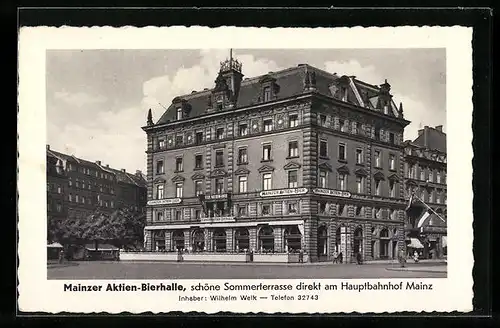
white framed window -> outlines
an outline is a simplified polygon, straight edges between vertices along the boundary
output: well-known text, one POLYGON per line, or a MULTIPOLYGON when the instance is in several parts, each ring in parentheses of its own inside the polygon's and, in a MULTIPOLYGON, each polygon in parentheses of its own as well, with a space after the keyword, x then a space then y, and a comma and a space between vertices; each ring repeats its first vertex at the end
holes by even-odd
POLYGON ((248 153, 247 148, 239 148, 238 151, 238 163, 241 164, 248 163, 248 153))
POLYGON ((357 175, 359 176, 356 176, 356 181, 357 193, 363 193, 364 191, 364 178, 365 177, 357 175))
POLYGON ((267 132, 273 131, 272 130, 272 119, 265 119, 263 123, 264 127, 264 131, 267 132))
POLYGON ((221 150, 217 150, 215 155, 215 166, 217 167, 224 166, 224 152, 221 150))
POLYGON ((431 190, 429 193, 429 202, 432 203, 434 202, 434 190, 431 190))
POLYGON ((181 157, 177 157, 176 160, 175 164, 175 168, 176 172, 182 172, 183 170, 183 158, 181 157))
POLYGON ((247 206, 245 205, 238 205, 237 210, 237 212, 239 217, 246 216, 247 216, 247 206))
POLYGON ((356 164, 362 164, 363 162, 363 150, 361 148, 357 148, 356 151, 356 164))
POLYGON ((392 180, 389 180, 389 187, 390 197, 396 197, 396 182, 392 180))
POLYGON ((288 145, 288 157, 297 157, 299 156, 298 151, 298 141, 290 141, 288 145))
POLYGON ((239 192, 242 193, 246 193, 247 191, 247 176, 239 176, 238 180, 239 184, 239 192))
POLYGON ((159 211, 157 212, 156 213, 156 220, 159 221, 163 221, 164 215, 163 211, 159 211))
POLYGON ((394 154, 390 154, 389 157, 389 166, 390 170, 395 170, 396 168, 396 163, 395 163, 396 161, 395 156, 394 154))
POLYGON ((296 170, 289 170, 288 173, 288 188, 297 188, 298 186, 298 171, 296 170))
POLYGON ((420 180, 424 181, 425 180, 426 180, 425 168, 423 167, 421 167, 420 170, 420 180))
POLYGON ((320 170, 319 175, 319 187, 323 188, 327 188, 327 171, 323 170, 320 170))
POLYGON ((197 155, 195 155, 195 169, 199 169, 203 168, 203 155, 199 154, 197 155))
POLYGON ((437 183, 441 183, 441 173, 442 172, 438 171, 436 173, 436 181, 437 183))
POLYGON ((346 144, 344 143, 339 143, 338 148, 338 159, 342 161, 346 161, 347 159, 347 155, 346 144))
POLYGON ((164 186, 162 183, 161 185, 157 185, 156 190, 157 188, 156 197, 157 195, 156 199, 163 199, 164 197, 164 186))
POLYGON ((177 120, 183 119, 182 118, 182 108, 180 107, 178 108, 177 109, 177 120))
POLYGON ((375 194, 378 196, 382 195, 381 194, 382 182, 383 181, 379 179, 375 179, 375 194))
POLYGON ((79 195, 75 195, 75 202, 78 203, 79 201, 79 195))
POLYGON ((158 145, 159 149, 164 149, 166 145, 165 139, 163 138, 162 138, 158 140, 158 145))
POLYGON ((262 204, 262 215, 270 215, 271 213, 271 204, 265 203, 267 204, 262 204))
POLYGON ((224 128, 217 128, 216 133, 216 139, 219 140, 224 138, 224 128))
POLYGON ((289 202, 288 205, 288 213, 291 214, 297 214, 298 212, 298 203, 296 202, 289 202))
POLYGON ((81 199, 81 203, 84 204, 85 204, 85 196, 82 196, 81 199))
POLYGON ((381 152, 379 150, 375 150, 374 153, 374 157, 375 167, 381 167, 381 152))
POLYGON ((433 171, 431 170, 429 170, 429 174, 428 179, 430 182, 434 182, 433 171))
POLYGON ((271 89, 268 85, 267 87, 264 87, 263 92, 264 98, 264 102, 266 102, 271 100, 271 89))
POLYGON ((195 182, 194 180, 195 188, 195 196, 199 196, 199 195, 203 194, 203 188, 202 181, 200 180, 196 180, 195 182))
POLYGON ((321 126, 326 127, 327 116, 322 114, 319 115, 319 121, 321 122, 319 122, 321 126))
POLYGON ((262 150, 263 148, 263 155, 262 159, 263 161, 267 161, 271 160, 271 154, 272 148, 271 144, 264 144, 262 150))
POLYGON ((175 220, 177 221, 181 221, 182 219, 182 211, 180 210, 176 210, 175 213, 175 220))
POLYGON ((272 188, 272 174, 270 173, 264 173, 263 176, 263 190, 271 190, 272 188))
POLYGON ((183 196, 183 183, 176 183, 176 197, 178 198, 182 198, 183 196))
POLYGON ((223 194, 224 192, 224 179, 222 178, 216 178, 215 181, 215 194, 223 194))
POLYGON ((239 136, 247 136, 248 134, 248 125, 245 123, 239 125, 239 136))
POLYGON ((164 161, 162 160, 158 160, 156 163, 156 173, 159 174, 164 174, 164 161))
POLYGON ((339 181, 339 189, 342 190, 346 190, 347 186, 347 175, 343 173, 339 173, 338 177, 339 181))
POLYGON ((289 127, 297 127, 298 125, 298 115, 294 114, 293 115, 289 115, 289 127))

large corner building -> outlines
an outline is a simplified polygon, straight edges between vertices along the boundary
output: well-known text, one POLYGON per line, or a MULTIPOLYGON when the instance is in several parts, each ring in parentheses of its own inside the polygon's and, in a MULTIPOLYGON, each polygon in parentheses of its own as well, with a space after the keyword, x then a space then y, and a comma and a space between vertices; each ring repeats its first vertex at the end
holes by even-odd
POLYGON ((304 252, 310 261, 331 259, 334 252, 342 252, 344 260, 350 261, 359 251, 365 260, 395 258, 398 251, 405 247, 404 225, 405 211, 403 168, 404 155, 403 130, 409 123, 403 116, 402 105, 397 106, 392 98, 391 87, 387 81, 379 86, 369 84, 350 76, 332 74, 305 64, 257 77, 243 79, 242 65, 232 57, 222 63, 213 88, 176 97, 155 124, 149 111, 146 126, 142 128, 147 134, 147 167, 148 197, 145 245, 148 250, 174 251, 180 249, 191 252, 242 252, 246 250, 277 253, 304 252))

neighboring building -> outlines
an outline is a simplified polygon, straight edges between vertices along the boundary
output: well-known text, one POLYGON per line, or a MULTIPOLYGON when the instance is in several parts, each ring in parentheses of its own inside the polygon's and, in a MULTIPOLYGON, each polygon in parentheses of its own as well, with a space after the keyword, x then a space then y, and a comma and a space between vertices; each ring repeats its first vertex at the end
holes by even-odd
POLYGON ((147 192, 146 181, 142 173, 138 171, 134 174, 121 170, 115 170, 106 165, 102 165, 100 161, 92 162, 52 150, 48 144, 46 148, 47 158, 47 212, 49 224, 54 224, 54 220, 58 221, 70 217, 86 217, 98 208, 107 212, 111 212, 122 206, 129 206, 139 211, 145 211, 147 192))
POLYGON ((407 198, 413 193, 417 201, 413 202, 417 207, 420 203, 420 211, 409 223, 408 234, 418 238, 424 247, 423 252, 425 257, 433 250, 439 258, 446 253, 446 239, 447 231, 446 226, 447 212, 447 186, 446 182, 447 168, 446 143, 446 135, 442 130, 442 126, 430 127, 426 126, 418 132, 418 137, 413 141, 405 141, 405 186, 407 198), (426 217, 420 222, 421 227, 416 226, 424 214, 426 217), (425 215, 428 210, 430 215, 425 215))
POLYGON ((365 259, 395 258, 399 248, 404 248, 405 206, 403 180, 403 129, 410 122, 403 118, 403 109, 395 105, 387 81, 380 86, 365 83, 352 76, 338 76, 304 64, 277 72, 243 80, 242 67, 238 61, 231 58, 222 63, 213 88, 174 98, 172 103, 158 121, 154 124, 150 110, 144 130, 147 134, 147 171, 148 191, 147 224, 145 231, 145 245, 148 250, 177 250, 220 252, 241 252, 245 250, 282 253, 303 250, 311 261, 330 259, 335 250, 342 251, 344 259, 350 260, 359 251, 365 259))

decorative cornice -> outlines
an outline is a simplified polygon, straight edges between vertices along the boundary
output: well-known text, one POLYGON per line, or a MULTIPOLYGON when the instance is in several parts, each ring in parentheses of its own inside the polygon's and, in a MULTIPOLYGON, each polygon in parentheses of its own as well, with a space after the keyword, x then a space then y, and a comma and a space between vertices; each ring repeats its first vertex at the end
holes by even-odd
POLYGON ((369 173, 365 170, 361 168, 359 170, 358 168, 355 172, 356 175, 363 176, 367 176, 368 174, 369 173))
POLYGON ((260 173, 265 172, 271 172, 275 170, 275 168, 271 166, 267 165, 263 165, 263 166, 258 169, 258 170, 260 173))
POLYGON ((379 172, 378 172, 374 174, 374 178, 378 180, 385 180, 385 177, 383 173, 379 172))
POLYGON ((194 180, 201 180, 205 178, 205 177, 206 176, 201 173, 194 173, 196 174, 192 175, 191 179, 194 180))
POLYGON ((333 171, 332 167, 329 163, 325 162, 322 163, 318 165, 318 168, 321 169, 326 170, 331 172, 333 171))
POLYGON ((343 165, 339 167, 338 166, 337 171, 340 173, 349 174, 350 172, 349 173, 349 168, 345 165, 343 165))
POLYGON ((244 168, 240 168, 238 169, 233 173, 236 175, 246 175, 250 174, 250 171, 248 169, 244 168))
POLYGON ((292 161, 288 163, 283 167, 285 170, 296 169, 300 168, 301 166, 299 163, 292 161))
POLYGON ((227 172, 221 169, 215 169, 211 172, 210 177, 223 177, 227 175, 227 172))
POLYGON ((390 180, 394 181, 399 182, 400 179, 399 178, 396 174, 392 174, 387 178, 390 180))
POLYGON ((182 182, 186 179, 185 178, 179 175, 177 175, 173 177, 172 180, 174 182, 182 182))
POLYGON ((163 177, 159 177, 155 179, 154 178, 153 183, 157 184, 164 183, 167 181, 163 178, 163 177))

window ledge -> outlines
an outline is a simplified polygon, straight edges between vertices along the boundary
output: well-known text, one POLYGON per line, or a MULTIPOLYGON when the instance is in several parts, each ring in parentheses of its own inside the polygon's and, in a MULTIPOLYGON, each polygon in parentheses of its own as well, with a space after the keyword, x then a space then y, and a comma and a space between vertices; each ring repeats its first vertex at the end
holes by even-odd
POLYGON ((395 169, 389 169, 389 171, 393 172, 397 172, 397 169, 393 168, 395 169))
POLYGON ((348 163, 348 161, 344 159, 338 159, 338 162, 346 164, 348 163))
POLYGON ((328 160, 331 159, 327 156, 321 156, 320 154, 319 158, 324 160, 328 160))
POLYGON ((174 173, 181 173, 185 171, 182 170, 175 170, 174 173))
POLYGON ((203 167, 196 167, 192 170, 194 171, 203 170, 203 167))
POLYGON ((154 174, 158 175, 162 175, 166 173, 162 172, 157 172, 154 174))
POLYGON ((289 159, 296 159, 300 157, 301 156, 296 155, 298 156, 290 156, 286 157, 287 161, 289 159))
POLYGON ((220 168, 225 167, 225 164, 218 164, 213 166, 215 167, 213 168, 220 168))
POLYGON ((261 163, 272 162, 274 161, 271 159, 266 160, 262 159, 261 162, 261 163))
POLYGON ((237 165, 248 165, 248 162, 237 162, 237 165))
POLYGON ((380 166, 374 166, 375 169, 379 169, 381 170, 384 169, 380 166))
POLYGON ((363 167, 366 165, 363 163, 357 163, 354 165, 363 167))

